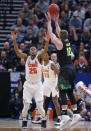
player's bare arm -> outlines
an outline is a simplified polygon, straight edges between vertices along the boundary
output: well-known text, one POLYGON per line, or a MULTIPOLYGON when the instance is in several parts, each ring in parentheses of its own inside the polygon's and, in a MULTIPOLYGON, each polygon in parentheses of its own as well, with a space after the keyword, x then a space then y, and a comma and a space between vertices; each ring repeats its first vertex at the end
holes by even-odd
POLYGON ((41 64, 41 58, 42 60, 44 56, 47 51, 48 51, 49 41, 50 37, 49 39, 49 34, 47 34, 49 33, 45 34, 44 39, 46 41, 44 49, 41 54, 38 55, 38 59, 41 64))
POLYGON ((62 50, 63 46, 63 44, 61 40, 62 39, 57 38, 55 34, 52 32, 51 21, 51 17, 49 13, 48 13, 44 15, 47 17, 46 18, 48 21, 48 25, 47 29, 48 27, 48 32, 51 39, 52 43, 56 45, 56 47, 58 50, 62 50))
POLYGON ((16 36, 14 32, 11 32, 11 37, 13 41, 14 47, 14 49, 16 53, 20 58, 24 58, 26 61, 27 57, 27 54, 20 52, 16 41, 16 36))
POLYGON ((59 72, 59 71, 55 64, 51 63, 51 69, 54 70, 54 71, 58 76, 59 72))
POLYGON ((60 38, 60 33, 61 29, 59 25, 59 13, 58 15, 52 18, 55 23, 56 28, 56 32, 59 38, 60 38))

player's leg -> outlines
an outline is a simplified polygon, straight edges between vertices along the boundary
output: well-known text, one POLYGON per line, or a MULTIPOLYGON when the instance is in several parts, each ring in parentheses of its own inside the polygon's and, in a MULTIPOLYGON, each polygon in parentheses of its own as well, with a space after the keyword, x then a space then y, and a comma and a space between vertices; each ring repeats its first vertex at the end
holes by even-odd
POLYGON ((26 120, 28 112, 30 104, 31 103, 23 102, 24 106, 22 112, 23 121, 22 122, 22 126, 23 128, 27 128, 27 118, 26 120))
POLYGON ((74 83, 74 82, 76 74, 75 68, 72 66, 71 65, 68 71, 69 77, 68 79, 71 86, 71 89, 68 89, 67 93, 69 98, 70 98, 72 106, 72 109, 74 114, 72 120, 71 126, 75 125, 81 118, 80 114, 77 114, 77 105, 75 97, 73 91, 74 88, 75 90, 74 83))
POLYGON ((53 102, 55 106, 57 117, 57 123, 55 124, 60 124, 61 120, 61 111, 58 99, 58 98, 57 94, 55 97, 52 97, 53 102))
POLYGON ((24 106, 23 104, 22 117, 23 117, 22 126, 23 128, 27 128, 27 118, 26 120, 28 112, 31 101, 32 97, 32 92, 30 88, 31 85, 26 81, 26 83, 25 81, 23 88, 24 86, 23 93, 23 102, 24 106))
POLYGON ((67 107, 68 109, 67 101, 67 96, 66 98, 67 93, 67 89, 70 88, 71 88, 71 87, 68 82, 65 78, 65 76, 66 78, 68 74, 67 73, 65 69, 64 67, 60 73, 58 81, 58 87, 60 91, 60 96, 62 104, 62 113, 61 111, 62 118, 60 126, 62 128, 64 128, 66 124, 67 125, 69 123, 71 118, 67 115, 67 107))
POLYGON ((50 97, 44 96, 44 102, 43 106, 45 110, 45 114, 47 115, 48 108, 50 101, 50 97))
POLYGON ((46 128, 46 124, 45 115, 45 111, 43 107, 44 98, 43 97, 43 90, 42 83, 41 82, 37 84, 36 87, 37 87, 34 95, 36 103, 36 105, 42 117, 41 127, 46 128))

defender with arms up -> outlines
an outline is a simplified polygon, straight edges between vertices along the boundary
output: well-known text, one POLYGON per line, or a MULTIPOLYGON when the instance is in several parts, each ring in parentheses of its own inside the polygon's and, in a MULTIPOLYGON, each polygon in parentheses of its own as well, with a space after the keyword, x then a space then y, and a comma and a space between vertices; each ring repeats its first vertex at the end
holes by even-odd
POLYGON ((26 117, 28 112, 29 106, 31 102, 32 97, 35 97, 36 103, 38 109, 41 114, 42 118, 42 122, 41 125, 42 127, 46 127, 45 112, 43 108, 43 89, 41 80, 41 76, 42 70, 41 72, 42 66, 42 59, 44 55, 47 51, 48 50, 49 38, 47 34, 45 38, 46 42, 44 50, 41 54, 37 55, 37 51, 36 47, 32 46, 30 49, 30 56, 27 56, 27 54, 20 52, 17 45, 16 40, 16 36, 13 31, 12 33, 11 31, 11 36, 13 41, 14 47, 14 49, 16 53, 20 58, 24 58, 26 61, 25 69, 26 73, 26 81, 24 83, 23 88, 24 86, 23 95, 23 102, 24 106, 22 112, 23 119, 22 123, 22 127, 25 128, 27 127, 27 122, 26 117))

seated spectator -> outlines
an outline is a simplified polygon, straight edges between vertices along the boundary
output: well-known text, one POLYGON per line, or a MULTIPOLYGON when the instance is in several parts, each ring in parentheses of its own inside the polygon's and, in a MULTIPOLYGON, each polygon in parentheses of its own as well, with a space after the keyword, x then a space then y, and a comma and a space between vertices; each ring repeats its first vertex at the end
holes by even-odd
POLYGON ((83 5, 79 4, 77 6, 77 10, 73 13, 76 13, 79 18, 83 20, 84 20, 85 16, 85 12, 86 11, 82 10, 82 6, 83 5))
POLYGON ((25 71, 25 61, 26 60, 22 59, 21 58, 20 63, 17 67, 16 65, 16 71, 23 72, 25 71))
POLYGON ((37 25, 38 27, 38 18, 36 14, 35 13, 32 17, 33 21, 34 21, 34 25, 37 25))
MULTIPOLYGON (((20 18, 18 18, 17 21, 17 23, 12 26, 11 25, 11 30, 15 31, 13 30, 16 28, 19 30, 17 31, 21 33, 25 33, 25 27, 22 23, 22 19, 20 18)), ((21 34, 23 35, 25 34, 21 34)))
POLYGON ((44 13, 41 11, 41 7, 39 6, 38 5, 35 9, 35 14, 37 15, 38 19, 38 27, 41 28, 43 24, 45 17, 44 13))
POLYGON ((84 65, 85 60, 83 56, 80 56, 79 59, 79 63, 76 65, 75 66, 77 72, 84 73, 88 72, 88 67, 85 63, 84 65))
POLYGON ((33 37, 37 37, 39 30, 38 26, 34 24, 34 20, 32 19, 29 20, 29 26, 28 24, 27 29, 30 28, 32 28, 33 32, 33 37))
POLYGON ((61 21, 61 27, 62 29, 66 29, 67 31, 68 27, 68 19, 65 12, 63 11, 62 10, 60 19, 61 21))
POLYGON ((0 70, 3 71, 8 71, 8 69, 12 68, 12 63, 11 65, 10 59, 7 58, 7 55, 5 51, 3 50, 1 51, 0 60, 0 70))
POLYGON ((84 1, 82 6, 82 10, 85 12, 84 17, 85 20, 85 15, 87 11, 88 5, 87 1, 84 1))
POLYGON ((91 18, 89 18, 85 20, 84 23, 84 28, 88 28, 91 34, 91 18))
POLYGON ((23 86, 22 86, 25 80, 25 76, 24 75, 20 75, 19 79, 18 80, 18 87, 13 89, 13 90, 10 101, 9 102, 9 113, 11 117, 11 118, 16 119, 17 118, 18 119, 22 110, 23 106, 23 96, 22 98, 23 94, 23 86))
POLYGON ((75 45, 75 49, 77 45, 78 47, 78 37, 76 33, 76 31, 74 27, 70 27, 69 36, 68 35, 69 39, 69 40, 71 44, 71 45, 75 45))
POLYGON ((21 52, 28 54, 26 47, 27 46, 23 43, 21 43, 19 47, 21 52))
POLYGON ((38 38, 33 36, 33 30, 30 26, 27 30, 27 31, 24 37, 24 42, 27 43, 25 42, 32 44, 36 44, 38 40, 38 38))
POLYGON ((26 26, 29 24, 29 18, 25 18, 24 15, 24 13, 22 11, 19 15, 19 19, 20 17, 22 19, 22 23, 25 27, 26 26))
POLYGON ((76 32, 77 33, 81 33, 82 29, 82 22, 80 18, 78 18, 78 16, 74 11, 73 16, 70 20, 69 25, 69 26, 74 28, 76 32))
POLYGON ((13 56, 14 52, 13 54, 14 51, 10 46, 9 42, 6 41, 4 44, 4 48, 3 49, 6 53, 7 54, 7 58, 9 59, 13 56))
POLYGON ((12 56, 12 59, 13 71, 16 71, 16 67, 20 64, 20 60, 19 55, 18 57, 14 51, 15 54, 12 56))
POLYGON ((85 95, 81 93, 83 92, 76 92, 74 93, 77 103, 77 112, 81 114, 80 115, 86 120, 89 120, 87 119, 91 118, 91 113, 87 111, 89 110, 86 109, 86 102, 84 101, 84 97, 81 96, 85 95))
MULTIPOLYGON (((19 45, 21 42, 23 42, 24 34, 23 34, 20 32, 19 32, 18 28, 14 28, 14 32, 16 35, 16 40, 19 45)), ((13 47, 13 42, 11 38, 11 37, 10 33, 7 37, 7 41, 10 43, 10 47, 14 48, 13 47)))
POLYGON ((43 0, 37 0, 39 1, 35 4, 35 8, 38 6, 40 6, 43 13, 45 14, 47 12, 48 8, 48 3, 47 3, 43 0))
POLYGON ((24 18, 31 18, 33 13, 32 10, 29 9, 29 7, 28 3, 25 2, 21 11, 20 12, 20 13, 24 13, 24 18))
POLYGON ((81 50, 84 54, 87 60, 89 61, 89 49, 87 49, 84 44, 84 43, 81 42, 80 44, 80 48, 78 50, 78 55, 80 51, 81 53, 81 50))
POLYGON ((64 12, 66 13, 66 17, 69 19, 70 19, 72 11, 71 13, 71 10, 69 8, 69 4, 65 4, 64 7, 64 12))
POLYGON ((83 32, 81 36, 81 40, 84 44, 85 47, 88 47, 91 41, 91 35, 88 28, 85 27, 83 30, 83 32))
POLYGON ((44 44, 43 46, 43 41, 40 39, 37 44, 38 54, 40 54, 44 49, 43 50, 44 44))
POLYGON ((27 4, 28 2, 29 10, 30 8, 33 12, 34 11, 35 3, 35 1, 31 0, 26 0, 27 4))
POLYGON ((77 59, 75 59, 74 64, 74 66, 78 64, 79 62, 79 57, 82 56, 84 57, 84 64, 87 65, 88 65, 88 61, 86 59, 84 51, 80 51, 77 59))
POLYGON ((89 3, 88 8, 85 14, 85 20, 89 18, 91 18, 91 3, 90 5, 89 3))

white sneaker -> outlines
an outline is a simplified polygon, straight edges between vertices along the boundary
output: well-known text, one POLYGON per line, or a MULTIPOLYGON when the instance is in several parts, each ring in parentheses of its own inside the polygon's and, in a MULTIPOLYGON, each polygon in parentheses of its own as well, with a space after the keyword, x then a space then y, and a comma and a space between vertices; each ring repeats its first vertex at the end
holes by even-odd
POLYGON ((80 121, 82 117, 81 118, 80 114, 74 114, 72 119, 71 126, 71 127, 77 124, 78 122, 79 121, 80 121))
POLYGON ((39 117, 35 120, 32 120, 32 123, 37 124, 41 124, 42 120, 43 119, 39 117))
POLYGON ((62 115, 62 119, 60 123, 60 128, 62 128, 62 129, 66 127, 70 122, 71 118, 67 115, 62 115))

